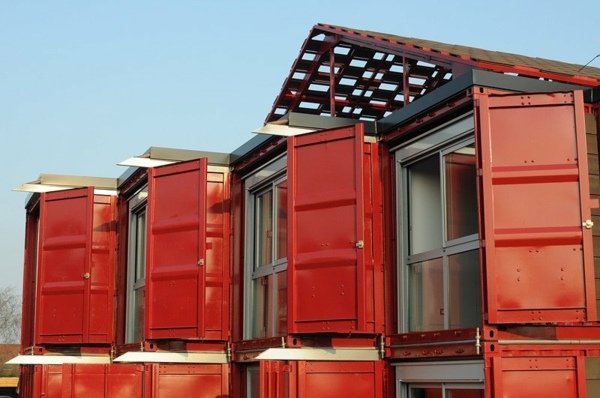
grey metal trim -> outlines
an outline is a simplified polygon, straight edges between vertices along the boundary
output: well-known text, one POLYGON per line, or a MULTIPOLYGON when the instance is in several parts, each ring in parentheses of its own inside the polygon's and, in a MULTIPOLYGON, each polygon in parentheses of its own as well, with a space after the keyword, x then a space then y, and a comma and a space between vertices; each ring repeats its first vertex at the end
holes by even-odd
POLYGON ((474 360, 470 361, 427 362, 413 363, 404 363, 392 364, 396 369, 396 380, 405 383, 424 383, 431 382, 452 383, 463 382, 480 383, 484 381, 484 362, 480 360, 474 360))
POLYGON ((467 89, 473 86, 477 86, 507 90, 519 92, 539 92, 568 91, 580 89, 584 89, 585 87, 569 84, 545 81, 535 79, 480 70, 472 70, 447 83, 441 87, 417 99, 405 107, 393 112, 388 116, 381 119, 377 122, 377 127, 378 133, 386 133, 405 122, 423 113, 439 104, 456 96, 467 89))
POLYGON ((261 134, 256 135, 236 149, 230 154, 230 160, 231 164, 235 163, 246 155, 250 153, 255 149, 270 140, 275 138, 273 136, 261 134))
POLYGON ((365 126, 365 134, 371 135, 376 133, 376 122, 363 121, 349 118, 333 117, 294 112, 290 112, 288 115, 288 125, 292 127, 310 128, 319 129, 330 129, 354 125, 358 123, 363 123, 365 126))
POLYGON ((230 154, 217 152, 192 150, 163 147, 150 147, 142 154, 134 157, 134 158, 154 160, 164 161, 168 163, 171 162, 176 162, 187 161, 202 158, 207 158, 210 165, 230 166, 230 154))

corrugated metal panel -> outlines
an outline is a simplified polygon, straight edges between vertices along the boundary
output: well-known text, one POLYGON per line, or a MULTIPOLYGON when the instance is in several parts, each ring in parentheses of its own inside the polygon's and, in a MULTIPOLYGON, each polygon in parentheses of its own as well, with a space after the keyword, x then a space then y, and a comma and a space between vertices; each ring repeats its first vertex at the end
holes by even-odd
POLYGON ((382 291, 375 289, 373 275, 374 259, 372 243, 373 217, 370 177, 370 146, 364 143, 363 125, 359 125, 319 132, 288 138, 288 180, 291 191, 288 215, 290 230, 288 240, 289 251, 288 260, 290 300, 288 304, 290 311, 288 324, 290 332, 373 332, 375 312, 379 310, 374 308, 374 296, 382 291))
POLYGON ((86 342, 89 329, 89 301, 92 243, 93 187, 46 193, 41 196, 41 215, 38 253, 39 257, 38 284, 37 288, 38 300, 36 315, 36 343, 81 343, 86 342))
POLYGON ((147 256, 147 272, 146 337, 151 339, 164 338, 202 338, 205 331, 206 269, 207 158, 149 169, 148 215, 149 213, 147 256))
POLYGON ((590 321, 596 318, 593 282, 592 232, 581 224, 591 219, 583 115, 582 93, 570 93, 491 96, 478 95, 478 133, 483 201, 483 230, 488 319, 490 323, 533 323, 590 321))

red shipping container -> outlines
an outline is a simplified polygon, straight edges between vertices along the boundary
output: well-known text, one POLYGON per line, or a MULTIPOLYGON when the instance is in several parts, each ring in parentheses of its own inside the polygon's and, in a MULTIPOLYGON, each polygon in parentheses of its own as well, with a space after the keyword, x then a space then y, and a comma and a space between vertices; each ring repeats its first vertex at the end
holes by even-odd
POLYGON ((597 345, 587 345, 583 342, 579 345, 557 343, 552 345, 519 344, 515 341, 510 345, 500 345, 496 343, 487 343, 485 347, 489 359, 486 363, 486 397, 509 397, 513 398, 538 397, 591 398, 600 395, 600 351, 597 345))
POLYGON ((172 398, 187 397, 210 398, 222 398, 229 397, 229 366, 225 364, 153 364, 146 367, 146 396, 154 398, 172 398))
POLYGON ((354 398, 361 398, 365 397, 380 398, 384 396, 384 361, 366 362, 351 362, 345 361, 341 362, 325 361, 260 361, 260 398, 335 398, 339 397, 354 398))
POLYGON ((124 364, 110 364, 106 365, 92 364, 64 364, 62 365, 31 365, 23 367, 20 382, 20 396, 26 398, 46 397, 51 398, 71 398, 84 397, 89 398, 136 397, 143 398, 143 392, 142 384, 144 367, 140 365, 124 364))

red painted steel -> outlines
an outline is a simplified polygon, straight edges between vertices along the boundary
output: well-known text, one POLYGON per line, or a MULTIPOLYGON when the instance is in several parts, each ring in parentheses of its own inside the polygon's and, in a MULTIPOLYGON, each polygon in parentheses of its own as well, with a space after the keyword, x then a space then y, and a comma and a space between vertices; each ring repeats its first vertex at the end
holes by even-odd
POLYGON ((229 376, 228 365, 212 364, 153 364, 146 367, 146 395, 153 398, 184 397, 213 398, 222 398, 229 397, 229 376))
POLYGON ((591 218, 590 207, 582 97, 580 92, 570 93, 494 95, 476 94, 479 159, 483 208, 483 232, 488 323, 532 323, 593 321, 596 317, 591 229, 582 228, 582 223, 591 218))
POLYGON ((62 387, 63 397, 70 397, 75 398, 79 397, 94 398, 131 397, 142 397, 143 391, 142 384, 144 367, 142 365, 128 364, 111 364, 107 365, 85 364, 71 365, 65 364, 63 367, 63 385, 62 387))
POLYGON ((35 344, 84 343, 110 343, 112 339, 112 322, 114 284, 115 206, 114 198, 102 196, 94 196, 94 189, 90 187, 41 194, 38 252, 38 275, 35 336, 35 344))
POLYGON ((21 397, 28 398, 46 397, 51 398, 77 398, 81 397, 90 398, 136 397, 143 398, 143 373, 144 369, 143 365, 127 364, 109 364, 105 365, 95 364, 64 364, 62 365, 32 365, 24 367, 21 376, 20 383, 21 397))
POLYGON ((193 338, 226 339, 229 334, 229 246, 228 242, 229 234, 228 182, 226 172, 208 172, 206 158, 150 170, 149 185, 150 215, 148 253, 149 288, 148 293, 148 338, 193 338))
POLYGON ((205 338, 216 340, 226 340, 230 334, 230 269, 229 265, 230 247, 229 240, 230 232, 229 184, 228 173, 211 171, 210 166, 207 176, 206 251, 205 316, 205 338))
POLYGON ((23 291, 21 327, 21 348, 24 350, 34 345, 34 329, 35 317, 36 295, 37 262, 39 223, 39 195, 33 199, 35 203, 31 203, 31 207, 28 206, 26 220, 24 258, 23 291))
POLYGON ((207 158, 149 169, 148 198, 147 265, 146 281, 147 287, 145 336, 150 339, 167 338, 202 338, 205 333, 205 311, 204 313, 206 274, 206 220, 207 198, 207 158))
POLYGON ((383 293, 382 280, 375 277, 375 269, 380 270, 381 255, 377 252, 381 246, 373 247, 374 205, 371 178, 378 175, 376 146, 364 143, 364 133, 362 123, 354 126, 291 137, 288 142, 288 179, 291 192, 288 208, 289 235, 288 240, 288 308, 290 312, 288 322, 289 333, 320 332, 375 332, 383 327, 383 315, 382 300, 375 300, 375 296, 383 293))
POLYGON ((382 398, 384 394, 384 370, 385 366, 383 361, 361 362, 303 361, 260 361, 260 398, 335 398, 339 397, 356 398, 370 397, 375 398, 382 398))
POLYGON ((92 247, 90 271, 89 316, 88 343, 109 343, 114 341, 114 302, 115 280, 116 248, 116 211, 117 205, 116 197, 110 196, 94 195, 92 247))

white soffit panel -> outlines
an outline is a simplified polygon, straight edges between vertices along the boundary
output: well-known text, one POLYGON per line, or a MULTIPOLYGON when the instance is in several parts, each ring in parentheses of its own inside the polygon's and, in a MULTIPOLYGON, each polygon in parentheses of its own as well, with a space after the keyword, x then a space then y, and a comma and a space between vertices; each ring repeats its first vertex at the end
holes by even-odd
POLYGON ((319 129, 312 129, 295 127, 291 127, 287 125, 273 124, 269 123, 253 131, 254 133, 263 134, 275 135, 282 136, 294 136, 308 133, 313 132, 319 129))
POLYGON ((125 160, 116 165, 134 167, 149 168, 161 166, 174 163, 176 162, 171 160, 158 159, 154 159, 146 157, 132 157, 125 160))
POLYGON ((63 363, 101 364, 106 364, 110 363, 110 357, 107 355, 20 355, 5 363, 7 364, 16 365, 65 364, 63 363))
POLYGON ((374 361, 380 359, 377 349, 373 348, 269 348, 257 356, 257 360, 300 360, 323 361, 374 361))
POLYGON ((128 352, 114 359, 114 362, 145 362, 168 363, 209 363, 224 364, 228 362, 226 354, 223 352, 154 352, 147 351, 143 352, 128 352))

